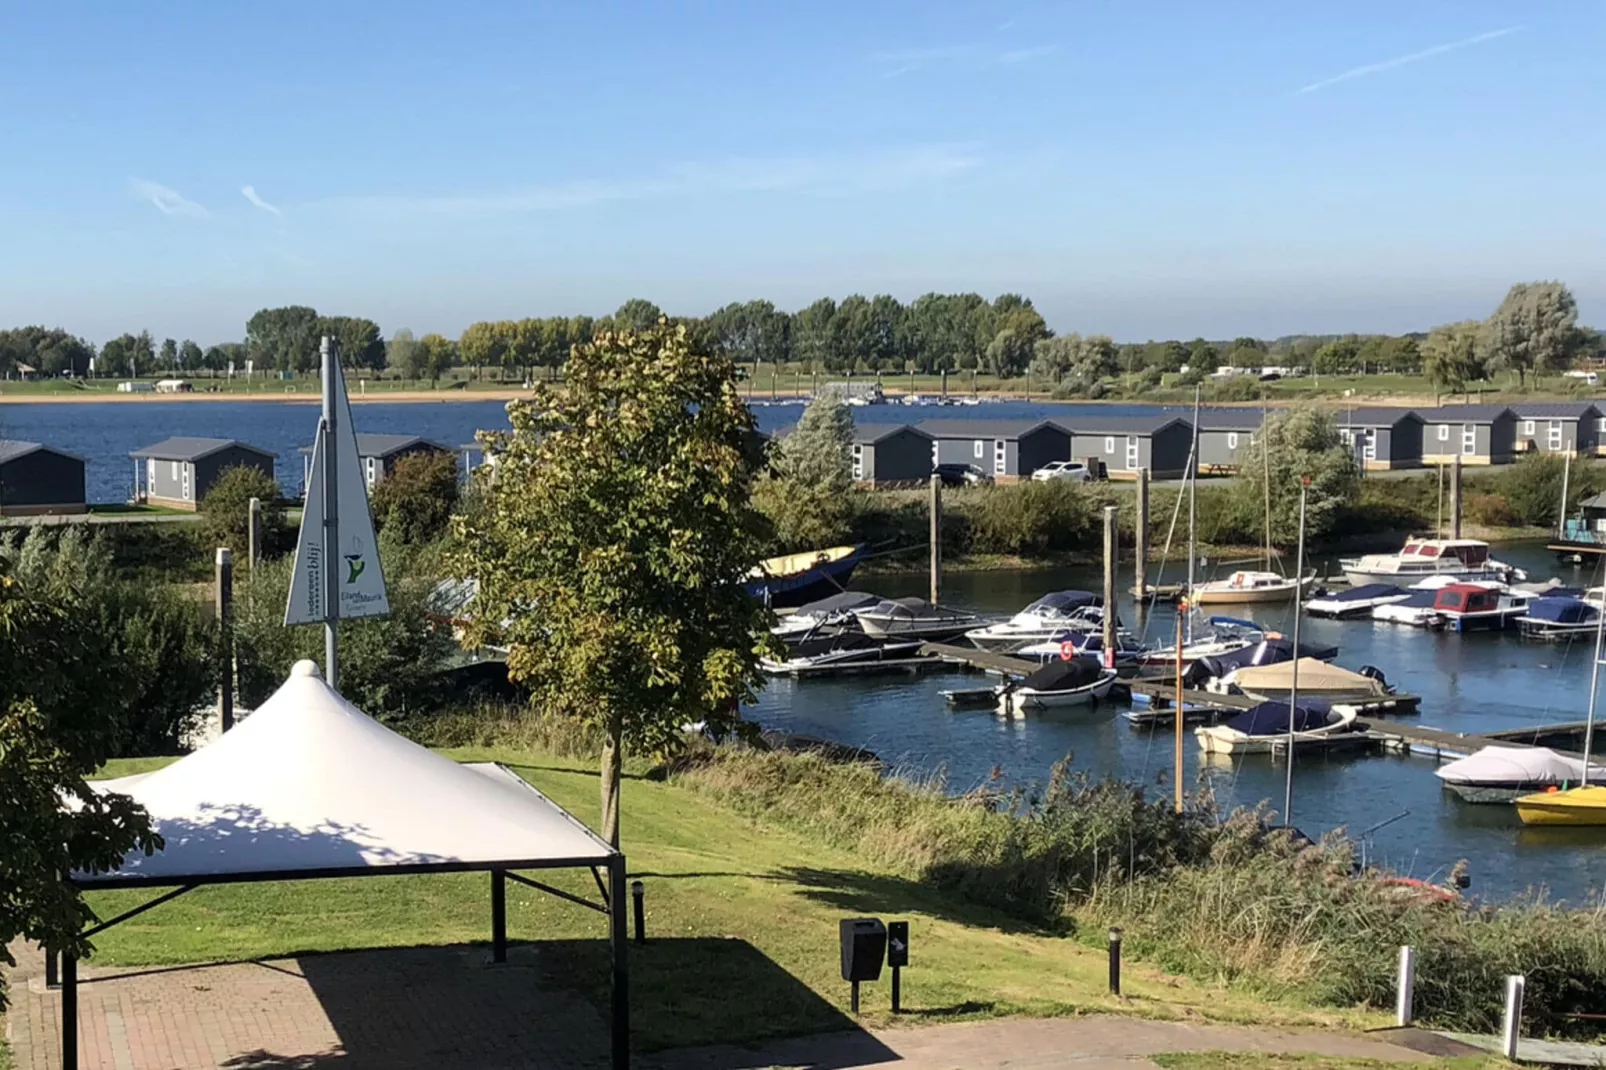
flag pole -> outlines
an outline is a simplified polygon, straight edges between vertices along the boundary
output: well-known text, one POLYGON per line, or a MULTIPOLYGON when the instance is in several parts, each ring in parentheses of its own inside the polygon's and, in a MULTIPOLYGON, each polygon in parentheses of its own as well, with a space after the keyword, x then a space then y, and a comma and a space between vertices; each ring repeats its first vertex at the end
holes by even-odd
POLYGON ((322 380, 322 417, 320 423, 320 447, 324 466, 323 537, 322 558, 323 564, 325 624, 326 681, 331 688, 338 690, 339 546, 339 525, 336 437, 337 403, 335 393, 338 347, 334 339, 323 335, 320 345, 322 380))

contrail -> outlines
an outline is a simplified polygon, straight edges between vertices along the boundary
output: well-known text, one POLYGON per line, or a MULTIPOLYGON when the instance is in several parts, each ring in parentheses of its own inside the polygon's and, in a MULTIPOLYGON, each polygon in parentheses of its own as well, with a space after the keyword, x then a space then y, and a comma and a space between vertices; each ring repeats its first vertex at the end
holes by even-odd
POLYGON ((1449 52, 1512 34, 1524 28, 1518 25, 1487 32, 1461 40, 1439 45, 1420 51, 1380 62, 1357 67, 1330 78, 1307 85, 1297 90, 1296 95, 1308 94, 1339 83, 1407 65, 1449 52))

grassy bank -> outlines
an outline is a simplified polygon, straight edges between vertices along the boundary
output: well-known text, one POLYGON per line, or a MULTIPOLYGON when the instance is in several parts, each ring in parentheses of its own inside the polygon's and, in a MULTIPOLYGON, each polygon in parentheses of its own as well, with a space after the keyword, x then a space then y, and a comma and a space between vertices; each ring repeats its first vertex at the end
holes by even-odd
MULTIPOLYGON (((867 851, 754 804, 739 792, 717 790, 710 771, 689 772, 666 781, 645 778, 637 768, 624 786, 624 831, 632 875, 645 881, 649 945, 631 950, 635 1041, 643 1049, 716 1042, 736 1043, 845 1027, 848 989, 838 976, 837 921, 860 913, 911 920, 913 965, 905 978, 905 1023, 1010 1015, 1058 1016, 1103 1011, 1143 1016, 1277 1025, 1358 1026, 1377 1023, 1373 1016, 1340 1009, 1316 1009, 1219 985, 1176 977, 1138 962, 1128 966, 1122 999, 1106 994, 1104 954, 1064 937, 1058 928, 985 903, 914 871, 894 832, 867 851)), ((204 887, 97 937, 97 962, 133 966, 238 959, 363 947, 486 942, 488 938, 488 880, 481 874, 204 887)), ((540 941, 556 974, 571 975, 604 1008, 607 973, 603 923, 592 913, 515 886, 509 892, 509 934, 517 941, 540 941)), ((450 751, 464 760, 501 760, 582 819, 594 821, 599 807, 593 763, 501 750, 450 751)), ((886 984, 866 986, 865 1011, 870 1024, 889 1024, 886 984)), ((142 901, 140 893, 98 893, 91 900, 103 917, 142 901)), ((552 880, 567 891, 595 896, 588 874, 559 874, 552 880)), ((150 760, 113 763, 106 775, 122 775, 161 764, 150 760)), ((934 809, 924 797, 910 805, 923 814, 934 809)))

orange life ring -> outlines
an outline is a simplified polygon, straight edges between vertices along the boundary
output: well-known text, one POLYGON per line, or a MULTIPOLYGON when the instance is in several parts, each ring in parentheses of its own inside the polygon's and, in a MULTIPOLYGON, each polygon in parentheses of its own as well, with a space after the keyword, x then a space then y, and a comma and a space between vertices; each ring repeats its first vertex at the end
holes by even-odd
POLYGON ((1077 654, 1077 650, 1073 641, 1063 641, 1060 645, 1060 656, 1061 660, 1066 661, 1072 660, 1077 654))

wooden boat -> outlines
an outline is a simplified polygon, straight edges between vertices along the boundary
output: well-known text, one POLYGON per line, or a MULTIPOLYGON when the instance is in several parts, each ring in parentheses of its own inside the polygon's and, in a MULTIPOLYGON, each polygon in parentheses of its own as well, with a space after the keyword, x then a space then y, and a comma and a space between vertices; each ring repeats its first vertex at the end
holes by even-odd
POLYGON ((1115 670, 1103 668, 1094 658, 1075 657, 1069 660, 1052 662, 1016 683, 1003 684, 997 689, 1000 712, 1020 716, 1028 709, 1062 707, 1093 704, 1107 696, 1117 677, 1115 670))
POLYGON ((1315 581, 1314 573, 1297 581, 1274 572, 1241 570, 1232 573, 1225 579, 1205 582, 1195 586, 1189 600, 1197 605, 1236 604, 1274 604, 1290 601, 1300 589, 1308 587, 1315 581))
POLYGON ((1290 707, 1286 701, 1267 701, 1221 724, 1196 728, 1194 734, 1205 754, 1270 753, 1278 743, 1291 739, 1297 744, 1351 731, 1357 716, 1353 710, 1338 710, 1301 706, 1294 708, 1290 733, 1290 707))
POLYGON ((821 550, 780 556, 763 561, 751 572, 746 583, 748 595, 773 607, 787 607, 798 606, 843 590, 863 556, 863 548, 858 546, 839 546, 821 550))

